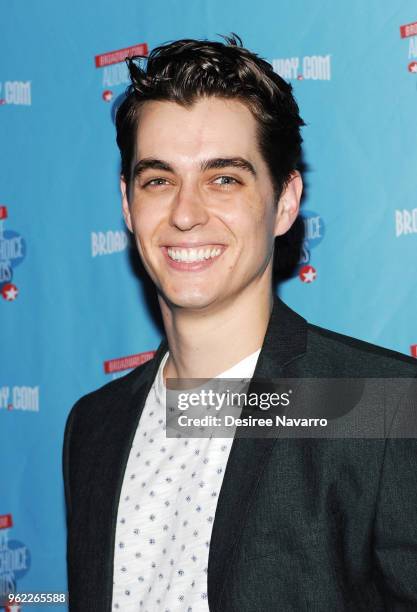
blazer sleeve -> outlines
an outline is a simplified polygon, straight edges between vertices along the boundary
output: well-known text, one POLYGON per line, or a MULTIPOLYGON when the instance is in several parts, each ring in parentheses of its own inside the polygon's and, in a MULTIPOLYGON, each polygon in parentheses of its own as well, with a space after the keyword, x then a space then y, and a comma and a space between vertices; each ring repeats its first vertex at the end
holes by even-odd
POLYGON ((62 462, 64 487, 66 511, 67 526, 70 523, 72 511, 71 504, 71 455, 70 451, 71 445, 71 439, 76 412, 81 400, 79 400, 72 408, 66 422, 64 434, 63 451, 62 462))
POLYGON ((386 444, 381 476, 375 524, 375 551, 379 582, 386 603, 391 611, 417 610, 417 425, 417 403, 416 384, 413 383, 407 397, 402 401, 386 444))

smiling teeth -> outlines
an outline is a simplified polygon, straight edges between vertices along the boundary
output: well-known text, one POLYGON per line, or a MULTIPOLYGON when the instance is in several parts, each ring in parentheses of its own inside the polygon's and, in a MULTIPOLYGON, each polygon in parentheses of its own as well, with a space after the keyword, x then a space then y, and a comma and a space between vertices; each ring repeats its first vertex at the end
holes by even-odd
POLYGON ((201 261, 216 257, 221 253, 221 248, 206 248, 194 249, 196 248, 186 249, 184 248, 180 249, 168 248, 167 251, 170 258, 176 261, 181 262, 185 262, 189 263, 201 261))

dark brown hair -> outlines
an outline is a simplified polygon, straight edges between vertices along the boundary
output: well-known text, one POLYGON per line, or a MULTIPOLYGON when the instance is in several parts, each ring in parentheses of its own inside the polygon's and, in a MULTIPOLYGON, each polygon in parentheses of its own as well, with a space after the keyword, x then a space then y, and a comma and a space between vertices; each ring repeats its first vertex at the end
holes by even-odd
POLYGON ((298 106, 292 93, 292 87, 274 72, 270 64, 245 48, 240 37, 233 33, 230 37, 223 36, 225 43, 203 40, 185 39, 172 42, 153 49, 148 57, 138 56, 126 59, 130 74, 131 83, 126 92, 126 97, 117 110, 116 117, 117 142, 121 155, 121 171, 127 184, 129 195, 132 177, 132 169, 135 162, 135 147, 140 108, 147 101, 158 100, 175 102, 186 107, 191 106, 199 96, 212 96, 238 99, 246 105, 257 120, 260 151, 269 168, 277 199, 300 161, 302 139, 299 128, 305 125, 299 114, 298 106))

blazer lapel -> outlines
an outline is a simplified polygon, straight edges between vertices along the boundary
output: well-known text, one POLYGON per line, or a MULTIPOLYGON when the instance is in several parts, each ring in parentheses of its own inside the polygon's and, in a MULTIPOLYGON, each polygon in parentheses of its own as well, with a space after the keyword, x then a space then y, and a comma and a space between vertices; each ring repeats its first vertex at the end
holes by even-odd
MULTIPOLYGON (((271 438, 235 438, 231 449, 217 506, 210 545, 208 569, 208 597, 210 610, 219 611, 222 592, 225 587, 233 556, 245 523, 245 518, 250 509, 250 503, 277 439, 271 438)), ((306 352, 307 322, 283 303, 280 299, 275 296, 272 312, 254 374, 253 379, 265 380, 282 377, 286 374, 283 368, 306 352)))
MULTIPOLYGON (((117 398, 120 403, 117 421, 113 418, 111 422, 111 442, 103 455, 106 463, 101 465, 100 473, 95 474, 96 482, 95 491, 102 491, 101 503, 97 504, 100 514, 96 524, 96 529, 102 526, 101 534, 94 538, 101 550, 96 551, 98 558, 107 559, 106 578, 98 581, 104 586, 103 591, 96 594, 97 600, 97 609, 111 611, 113 580, 113 565, 117 517, 119 501, 125 472, 131 447, 145 402, 162 359, 167 349, 167 344, 164 339, 159 346, 155 355, 148 367, 141 371, 131 386, 131 392, 128 397, 124 396, 117 398)), ((97 564, 96 559, 92 559, 93 563, 97 564)), ((105 422, 102 427, 106 427, 105 422)))

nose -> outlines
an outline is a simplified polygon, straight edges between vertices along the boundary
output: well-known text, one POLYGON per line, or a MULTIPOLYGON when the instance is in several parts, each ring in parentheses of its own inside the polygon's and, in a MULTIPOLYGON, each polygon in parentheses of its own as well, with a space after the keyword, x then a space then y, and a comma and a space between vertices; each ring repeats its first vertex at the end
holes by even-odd
POLYGON ((170 216, 170 224, 182 231, 188 231, 199 225, 204 225, 207 221, 209 216, 204 203, 202 195, 197 187, 183 184, 177 193, 172 205, 170 216))

